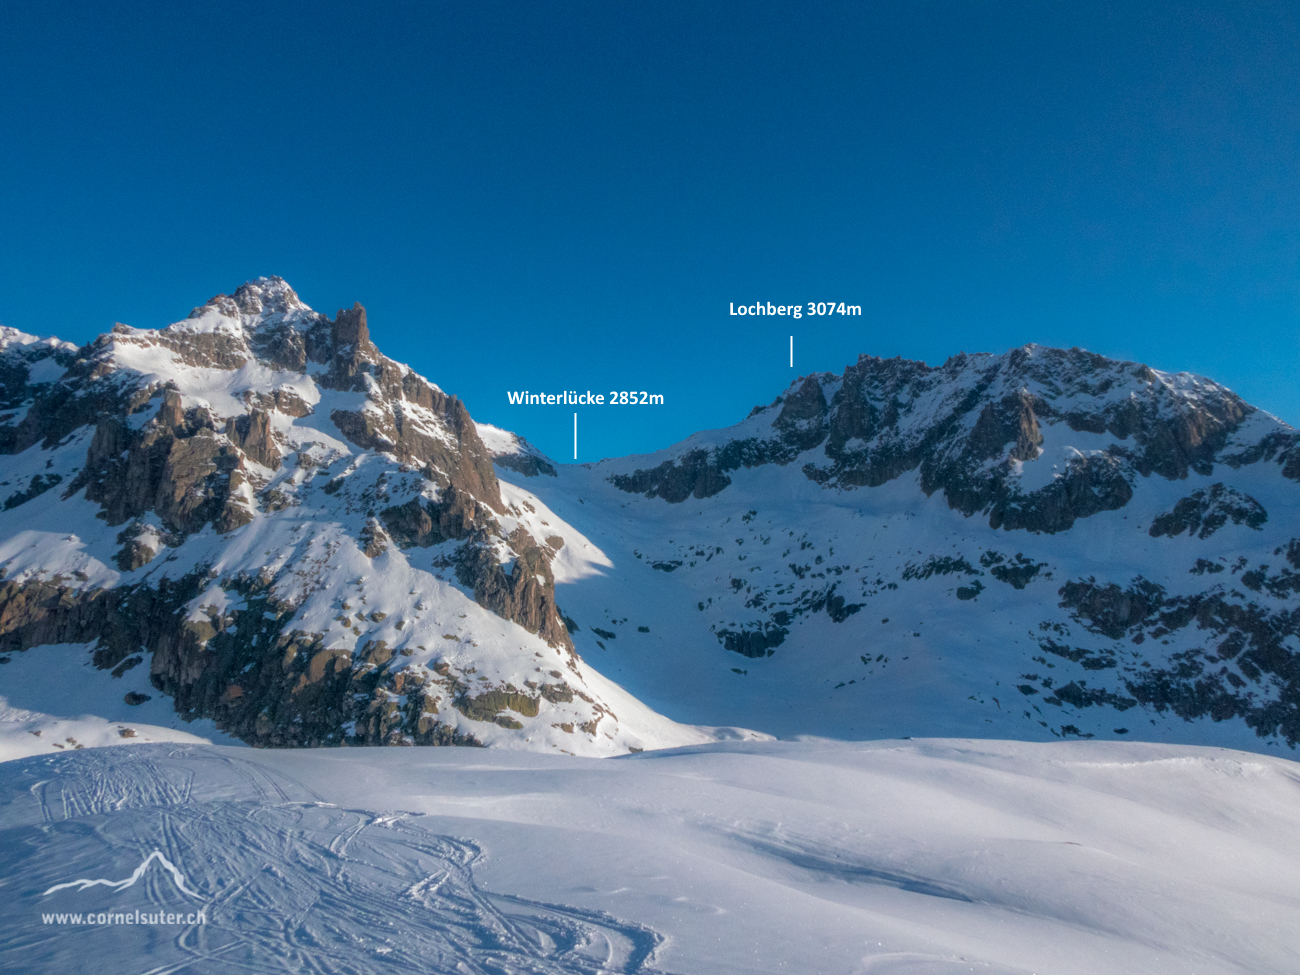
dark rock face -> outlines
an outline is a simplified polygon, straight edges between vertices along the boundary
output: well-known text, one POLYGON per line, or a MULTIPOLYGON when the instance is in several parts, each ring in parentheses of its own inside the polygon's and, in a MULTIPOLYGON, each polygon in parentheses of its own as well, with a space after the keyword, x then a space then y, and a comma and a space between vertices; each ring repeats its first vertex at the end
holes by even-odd
POLYGON ((1035 414, 1033 400, 1026 391, 1022 390, 1017 394, 1006 396, 997 404, 989 403, 982 409, 970 435, 970 447, 973 458, 985 460, 1001 457, 1007 444, 1014 444, 1008 456, 1014 460, 1029 461, 1036 459, 1043 439, 1035 414))
POLYGON ((386 389, 402 398, 393 402, 391 412, 380 414, 370 411, 332 411, 331 419, 347 439, 363 448, 395 454, 400 463, 416 464, 427 468, 429 479, 440 485, 450 485, 479 499, 499 514, 505 511, 491 456, 479 437, 475 425, 461 401, 433 389, 422 381, 393 383, 392 372, 380 371, 381 389, 385 379, 390 380, 386 389), (429 432, 418 411, 427 411, 455 435, 456 449, 452 449, 440 438, 429 432))
POLYGON ((574 650, 572 640, 556 605, 554 597, 554 579, 547 555, 520 529, 508 539, 517 557, 508 575, 487 548, 467 546, 463 551, 456 568, 458 578, 464 585, 472 587, 475 600, 481 606, 541 637, 551 646, 564 647, 572 654, 574 650))
POLYGON ((124 572, 131 572, 151 562, 157 554, 156 549, 143 538, 145 533, 143 525, 136 524, 129 527, 117 535, 117 542, 123 546, 115 556, 116 565, 124 572))
MULTIPOLYGON (((1036 577, 1047 568, 1047 562, 1035 562, 1018 552, 1013 558, 1008 558, 1000 553, 989 551, 980 557, 980 564, 986 567, 994 578, 1009 585, 1018 590, 1022 590, 1036 577)), ((1051 579, 1051 573, 1047 572, 1045 578, 1051 579)))
POLYGON ((248 604, 228 616, 193 622, 180 609, 209 582, 203 575, 194 574, 153 587, 140 586, 78 592, 56 582, 22 585, 0 581, 0 646, 7 653, 46 643, 100 641, 92 662, 101 669, 115 669, 141 649, 152 655, 150 680, 156 688, 174 699, 178 713, 187 718, 209 717, 223 730, 259 747, 316 747, 341 744, 382 745, 406 738, 421 744, 478 744, 477 740, 442 724, 427 710, 425 690, 434 682, 402 675, 396 690, 408 699, 404 706, 392 705, 393 677, 373 666, 354 665, 350 650, 324 648, 319 635, 283 631, 280 626, 292 613, 257 585, 242 579, 235 585, 248 604), (354 734, 344 735, 342 725, 356 721, 354 734))
POLYGON ((419 497, 401 505, 384 509, 380 514, 388 534, 402 547, 428 547, 448 541, 457 541, 470 538, 474 531, 492 523, 491 513, 471 496, 453 487, 447 487, 437 503, 419 497))
POLYGON ((321 384, 328 388, 344 390, 365 391, 361 375, 367 372, 366 366, 379 360, 378 351, 371 342, 364 308, 357 302, 352 309, 339 311, 331 326, 330 343, 333 354, 329 364, 330 370, 326 381, 321 384))
POLYGON ((780 432, 782 441, 797 452, 809 449, 821 443, 826 435, 825 424, 828 408, 818 377, 810 375, 795 392, 786 396, 780 413, 773 422, 772 427, 780 432))
POLYGON ((39 443, 48 450, 80 427, 93 423, 103 413, 125 413, 138 406, 138 402, 113 384, 96 382, 103 374, 96 375, 98 368, 92 357, 106 346, 109 336, 101 336, 94 343, 74 353, 59 352, 49 357, 69 365, 61 382, 52 384, 6 386, 6 393, 22 398, 12 405, 19 406, 28 398, 32 402, 25 413, 0 414, 0 454, 18 454, 39 443))
POLYGON ((1233 524, 1244 524, 1258 532, 1268 520, 1267 512, 1255 499, 1221 483, 1216 483, 1207 490, 1199 490, 1177 502, 1172 510, 1162 514, 1153 521, 1149 533, 1152 537, 1175 536, 1185 531, 1204 540, 1231 520, 1233 524))
POLYGON ((761 658, 772 655, 777 647, 783 643, 789 631, 786 627, 772 626, 762 630, 718 631, 717 636, 726 649, 750 658, 761 658))
POLYGON ((717 494, 732 482, 711 459, 709 452, 698 450, 687 454, 676 463, 667 461, 652 470, 638 470, 630 475, 615 475, 610 479, 619 489, 651 497, 659 497, 671 503, 679 503, 691 497, 704 498, 717 494))
POLYGON ((506 455, 494 457, 494 463, 498 465, 527 477, 535 477, 541 475, 557 477, 558 473, 554 467, 543 458, 532 454, 523 455, 506 455))
POLYGON ((652 469, 639 469, 630 474, 614 474, 608 480, 622 490, 678 504, 692 497, 699 499, 715 496, 731 484, 728 472, 743 468, 751 468, 770 463, 788 464, 804 451, 821 443, 826 438, 827 406, 821 384, 828 376, 807 377, 794 393, 787 395, 780 413, 771 426, 780 435, 770 439, 750 438, 735 440, 714 449, 695 449, 674 460, 666 461, 652 469))
POLYGON ((45 475, 38 473, 31 478, 26 489, 14 492, 5 499, 3 506, 4 510, 9 510, 34 499, 62 482, 63 478, 58 474, 45 475))
POLYGON ((171 530, 183 534, 194 533, 205 524, 219 519, 233 528, 250 520, 252 514, 226 510, 243 507, 230 499, 232 486, 238 485, 242 461, 235 447, 209 427, 207 416, 198 413, 182 414, 176 394, 167 390, 155 421, 137 432, 116 416, 104 416, 98 421, 83 470, 66 492, 69 496, 84 487, 87 499, 101 503, 107 523, 115 526, 154 510, 171 530))
POLYGON ((497 525, 489 510, 464 492, 448 486, 436 502, 421 497, 380 511, 385 531, 400 547, 428 547, 454 541, 464 542, 454 556, 457 578, 473 591, 476 603, 542 637, 548 644, 573 650, 572 640, 555 604, 554 579, 549 561, 556 550, 539 546, 530 534, 518 529, 508 540, 517 557, 509 573, 504 570, 488 543, 497 525))
POLYGON ((1069 610, 1092 631, 1113 639, 1123 639, 1131 628, 1146 623, 1151 617, 1153 612, 1162 605, 1165 593, 1162 587, 1142 579, 1125 590, 1113 583, 1099 586, 1094 579, 1087 582, 1069 582, 1060 588, 1061 605, 1069 610))
MULTIPOLYGON (((1300 655, 1288 648, 1285 642, 1300 635, 1300 623, 1292 610, 1274 610, 1238 598, 1219 584, 1197 594, 1171 597, 1158 585, 1138 576, 1128 587, 1078 580, 1060 588, 1061 605, 1092 634, 1136 645, 1194 627, 1200 646, 1149 659, 1141 667, 1120 664, 1117 657, 1126 644, 1098 650, 1072 649, 1046 637, 1038 642, 1048 652, 1080 662, 1088 670, 1118 669, 1120 682, 1128 696, 1126 706, 1139 703, 1161 712, 1168 710, 1188 720, 1205 717, 1217 722, 1239 717, 1262 738, 1278 736, 1294 748, 1300 741, 1300 655)), ((1262 571, 1240 577, 1247 588, 1266 590, 1280 598, 1300 590, 1300 577, 1287 570, 1270 577, 1262 571)), ((1079 685, 1075 701, 1056 691, 1057 698, 1078 707, 1105 704, 1118 707, 1127 700, 1108 691, 1079 685)))
POLYGON ((994 528, 1023 529, 1053 533, 1070 529, 1076 519, 1124 507, 1133 496, 1133 490, 1124 475, 1122 463, 1118 458, 1103 455, 1070 461, 1064 475, 1044 488, 1026 495, 1011 492, 1001 493, 993 500, 989 510, 989 525, 994 528))
POLYGON ((942 492, 950 506, 967 516, 986 515, 992 527, 1047 533, 1067 531, 1078 519, 1121 508, 1131 500, 1136 479, 1156 475, 1170 479, 1209 473, 1216 461, 1233 466, 1274 458, 1300 480, 1300 451, 1288 433, 1244 451, 1229 452, 1230 439, 1253 409, 1225 388, 1194 377, 1162 377, 1146 367, 1084 352, 1027 346, 999 356, 958 354, 936 369, 919 362, 862 356, 840 376, 818 374, 801 379, 778 402, 782 408, 770 425, 771 434, 696 448, 655 468, 613 474, 608 480, 621 489, 674 503, 717 494, 730 484, 727 471, 769 463, 786 464, 801 456, 805 475, 827 489, 875 488, 916 469, 924 493, 942 492), (1044 444, 1069 445, 1082 434, 1112 438, 1100 451, 1089 440, 1041 487, 1024 491, 1020 483, 1036 464, 1050 464, 1043 454, 1044 444))

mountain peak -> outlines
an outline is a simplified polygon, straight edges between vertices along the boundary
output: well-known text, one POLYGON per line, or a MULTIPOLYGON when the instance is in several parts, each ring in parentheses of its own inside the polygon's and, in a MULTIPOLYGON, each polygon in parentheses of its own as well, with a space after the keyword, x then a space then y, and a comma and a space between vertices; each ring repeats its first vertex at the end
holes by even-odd
MULTIPOLYGON (((96 643, 93 665, 122 674, 152 652, 147 688, 170 695, 181 714, 211 716, 222 728, 257 744, 518 744, 518 740, 593 754, 704 740, 703 732, 674 726, 584 667, 555 603, 555 582, 604 556, 530 494, 503 490, 465 404, 381 353, 370 340, 365 309, 358 303, 330 318, 309 309, 282 278, 258 278, 197 308, 189 317, 159 330, 116 327, 83 349, 36 356, 20 344, 0 355, 0 483, 10 488, 0 508, 0 658, 42 642, 54 631, 96 643), (36 593, 57 592, 60 599, 20 618, 4 611, 36 593), (4 545, 25 530, 46 541, 19 551, 4 545)), ((139 689, 122 700, 133 707, 152 695, 139 689)))
POLYGON ((261 276, 238 287, 232 296, 243 313, 263 316, 276 313, 285 314, 293 311, 310 310, 284 278, 274 276, 261 276))
POLYGON ((262 276, 240 285, 231 295, 219 294, 191 311, 185 322, 206 322, 211 330, 220 330, 224 319, 236 323, 245 330, 254 331, 288 321, 304 329, 324 318, 302 301, 287 281, 278 276, 262 276))

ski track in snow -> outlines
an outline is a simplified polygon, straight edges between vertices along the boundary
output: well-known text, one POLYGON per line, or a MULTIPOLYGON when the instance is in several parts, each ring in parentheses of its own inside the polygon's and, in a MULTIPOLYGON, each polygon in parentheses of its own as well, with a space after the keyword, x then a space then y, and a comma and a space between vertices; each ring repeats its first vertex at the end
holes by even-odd
POLYGON ((1096 975, 1290 975, 1300 969, 1296 932, 1300 766, 1277 758, 1186 746, 1089 742, 1046 744, 968 740, 836 742, 721 742, 606 760, 471 749, 332 749, 261 752, 185 744, 93 749, 0 763, 0 965, 5 971, 148 975, 167 973, 465 973, 477 975, 687 972, 696 975, 798 972, 831 975, 1096 975), (45 924, 43 913, 192 912, 200 908, 208 922, 151 926, 45 924), (156 860, 129 887, 49 890, 83 877, 129 877, 156 850, 199 896, 188 896, 156 860))
MULTIPOLYGON (((8 972, 127 973, 293 972, 304 973, 437 972, 546 975, 657 974, 654 960, 663 937, 648 927, 594 911, 490 892, 478 886, 472 870, 484 852, 470 840, 431 833, 414 816, 338 808, 249 761, 209 752, 185 754, 185 764, 105 748, 79 756, 75 764, 28 785, 30 823, 0 832, 6 896, 0 901, 0 955, 8 972), (83 861, 101 872, 107 862, 124 874, 152 847, 179 862, 207 911, 208 923, 147 929, 152 948, 146 960, 139 955, 139 929, 121 926, 50 926, 39 923, 38 914, 53 911, 194 911, 162 867, 145 872, 137 891, 39 893, 65 879, 83 861), (196 802, 192 794, 196 760, 205 779, 220 779, 231 798, 196 802)), ((7 812, 22 804, 8 781, 0 790, 7 812)))

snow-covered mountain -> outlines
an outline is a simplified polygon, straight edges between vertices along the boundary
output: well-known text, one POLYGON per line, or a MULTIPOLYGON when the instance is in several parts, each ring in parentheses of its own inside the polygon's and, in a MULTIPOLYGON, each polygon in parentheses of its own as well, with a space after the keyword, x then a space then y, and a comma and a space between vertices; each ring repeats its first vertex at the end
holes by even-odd
POLYGON ((0 336, 0 505, 0 690, 14 706, 39 711, 33 688, 102 686, 100 717, 119 723, 170 698, 180 715, 257 745, 473 743, 601 755, 759 732, 834 736, 1129 737, 1265 749, 1299 741, 1300 435, 1212 381, 1089 354, 1029 346, 1001 355, 958 355, 940 367, 864 356, 842 373, 806 376, 734 428, 698 434, 662 453, 585 465, 556 464, 511 433, 473 422, 460 401, 377 350, 359 305, 330 319, 309 309, 280 278, 262 278, 214 300, 162 331, 118 327, 82 349, 9 331, 0 336))
POLYGON ((492 432, 499 463, 599 546, 615 567, 559 593, 581 654, 644 701, 678 720, 739 724, 781 735, 808 733, 832 736, 1133 737, 1260 749, 1295 745, 1300 736, 1300 483, 1298 433, 1212 381, 1085 353, 1029 346, 1000 355, 956 355, 941 366, 863 356, 842 373, 806 376, 734 428, 698 434, 661 453, 578 466, 556 465, 492 432))
POLYGON ((663 719, 583 664, 555 607, 554 585, 599 571, 608 562, 597 549, 526 490, 501 482, 463 404, 374 347, 361 305, 329 319, 306 306, 281 278, 263 278, 212 300, 162 331, 118 327, 82 349, 8 330, 0 338, 0 450, 4 450, 0 534, 0 690, 12 698, 90 677, 85 662, 118 680, 102 702, 110 720, 129 720, 132 708, 165 694, 183 717, 209 719, 223 731, 256 745, 387 744, 495 744, 599 754, 711 740, 712 734, 663 719))

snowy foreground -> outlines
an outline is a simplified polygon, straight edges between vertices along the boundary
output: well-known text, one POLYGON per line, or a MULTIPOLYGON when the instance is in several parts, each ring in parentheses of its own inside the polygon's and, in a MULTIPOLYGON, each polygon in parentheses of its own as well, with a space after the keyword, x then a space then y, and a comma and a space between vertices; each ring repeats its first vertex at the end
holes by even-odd
POLYGON ((180 973, 252 972, 676 973, 1295 973, 1300 961, 1300 765, 1277 758, 1218 749, 1136 743, 927 740, 848 743, 806 741, 721 743, 607 759, 454 748, 267 751, 175 743, 81 750, 0 763, 0 967, 12 972, 180 973), (86 917, 136 912, 176 924, 87 924, 86 917), (42 922, 58 913, 82 917, 82 924, 42 922))

